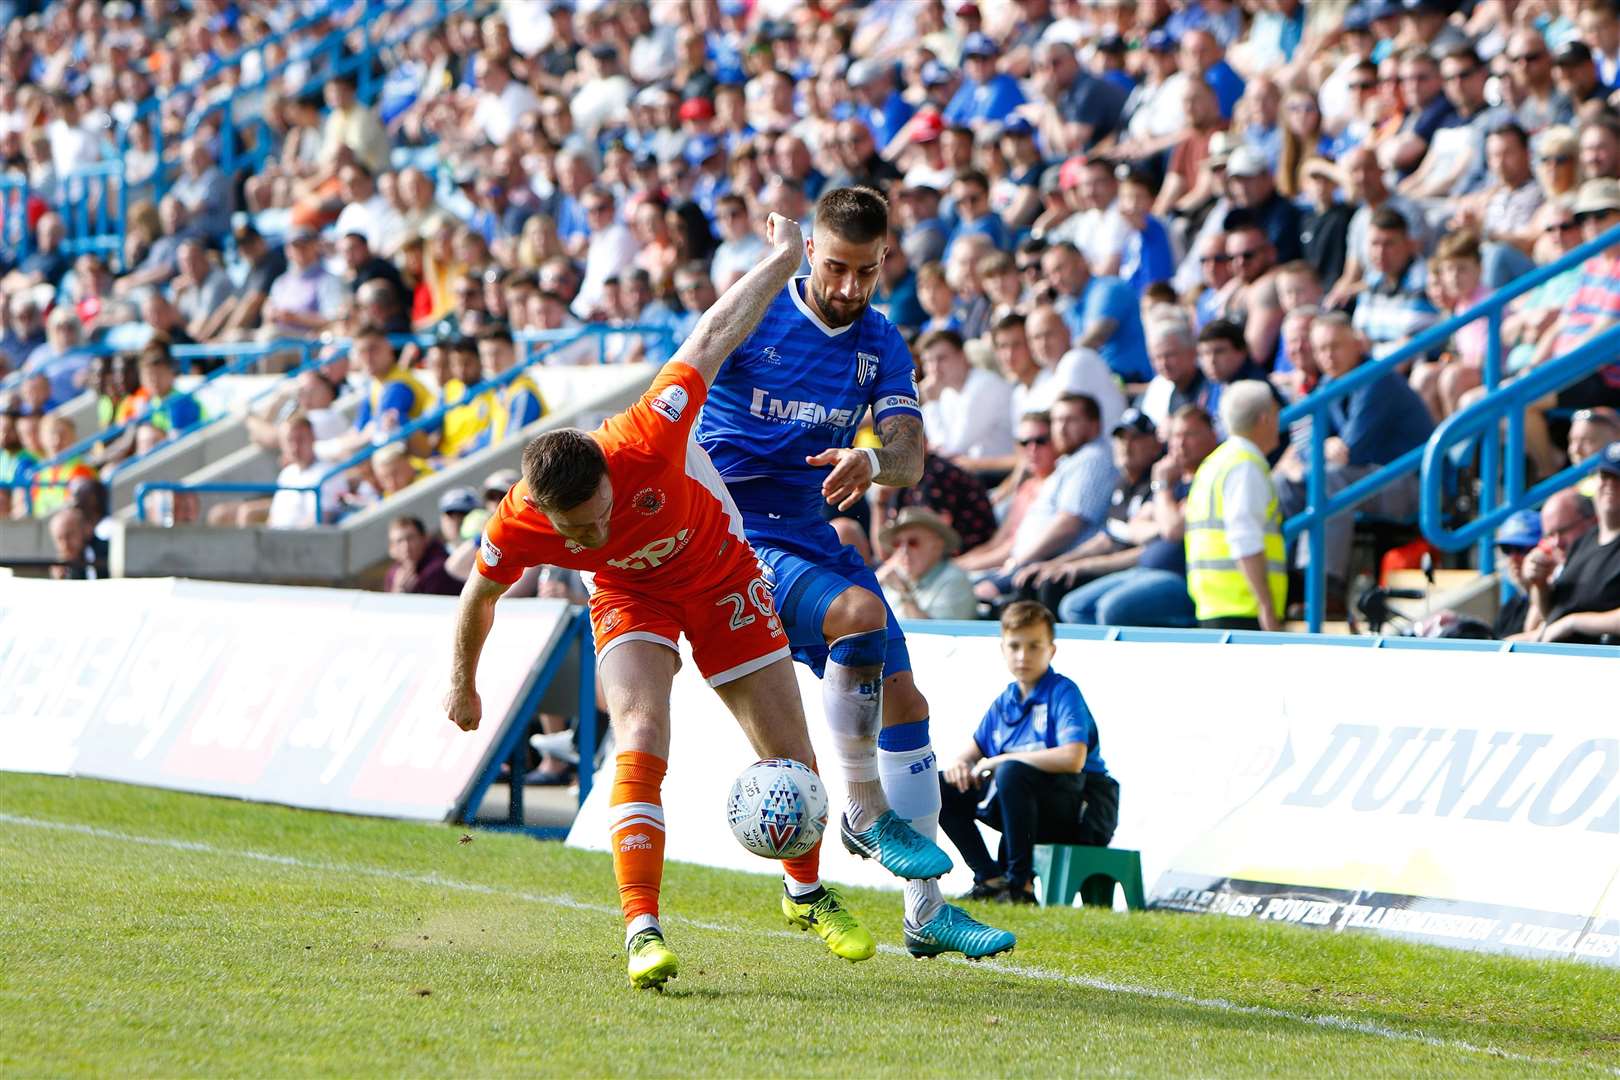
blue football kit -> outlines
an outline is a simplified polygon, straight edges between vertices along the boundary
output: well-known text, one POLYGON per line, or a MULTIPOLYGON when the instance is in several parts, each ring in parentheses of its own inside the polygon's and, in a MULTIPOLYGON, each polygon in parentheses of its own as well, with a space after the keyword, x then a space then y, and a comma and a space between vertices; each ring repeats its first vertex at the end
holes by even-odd
MULTIPOLYGON (((830 448, 849 448, 869 409, 875 424, 896 413, 921 417, 910 351, 893 324, 871 307, 846 327, 830 328, 815 313, 804 294, 809 279, 797 277, 772 301, 758 327, 721 367, 695 431, 743 515, 746 535, 759 557, 796 659, 822 674, 828 653, 822 630, 825 614, 837 595, 856 584, 883 598, 874 574, 824 519, 821 485, 830 468, 806 464, 806 458, 830 448)), ((884 674, 910 670, 909 656, 896 618, 889 612, 884 674)))

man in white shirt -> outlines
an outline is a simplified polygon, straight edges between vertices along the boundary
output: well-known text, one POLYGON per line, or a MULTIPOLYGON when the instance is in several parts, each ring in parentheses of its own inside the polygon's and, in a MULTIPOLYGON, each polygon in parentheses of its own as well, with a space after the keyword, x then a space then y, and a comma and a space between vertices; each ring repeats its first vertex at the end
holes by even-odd
POLYGON ((351 233, 364 235, 372 252, 382 252, 396 248, 404 228, 402 217, 378 190, 373 177, 365 167, 356 163, 343 165, 339 172, 344 207, 334 224, 332 235, 340 238, 351 233))
POLYGON ((1058 398, 1066 394, 1081 393, 1090 396, 1097 404, 1101 413, 1101 430, 1111 432, 1125 409, 1126 401, 1120 382, 1099 353, 1083 346, 1071 347, 1072 338, 1067 325, 1055 307, 1043 303, 1030 312, 1025 327, 1030 353, 1041 370, 1025 411, 1049 411, 1058 398))
POLYGON ((271 528, 311 528, 323 521, 332 520, 339 505, 339 497, 345 490, 343 474, 330 464, 318 461, 315 452, 315 433, 309 416, 296 411, 283 422, 280 433, 284 465, 277 478, 278 491, 273 495, 268 506, 267 523, 271 528), (319 521, 317 517, 315 493, 288 489, 318 486, 320 490, 319 521), (321 483, 322 477, 333 474, 321 483))
POLYGON ((1093 158, 1087 160, 1080 172, 1078 185, 1068 190, 1068 198, 1077 211, 1054 229, 1050 238, 1053 243, 1066 241, 1079 248, 1094 275, 1110 276, 1118 272, 1123 253, 1133 231, 1117 207, 1118 182, 1114 175, 1114 167, 1108 160, 1093 158))
POLYGON ((1161 318, 1151 320, 1146 329, 1149 354, 1156 374, 1141 395, 1138 408, 1162 429, 1178 409, 1187 404, 1199 404, 1203 396, 1205 378, 1199 365, 1196 344, 1190 327, 1179 318, 1161 318))
POLYGON ((766 246, 749 219, 746 201, 740 195, 728 194, 716 200, 716 220, 722 240, 714 252, 710 271, 716 291, 723 292, 765 256, 766 246))
POLYGON ((486 50, 475 61, 474 76, 480 88, 471 118, 471 127, 490 143, 497 146, 505 142, 521 117, 526 113, 539 108, 539 101, 527 86, 513 79, 505 62, 486 50))
POLYGON ((590 227, 590 236, 585 257, 585 275, 573 304, 573 312, 586 321, 609 316, 613 313, 598 311, 602 307, 605 283, 631 266, 640 247, 628 227, 618 222, 614 197, 605 187, 593 186, 582 193, 580 200, 590 227))
POLYGON ((930 449, 966 470, 981 469, 984 461, 1010 458, 1013 452, 1012 390, 1005 380, 992 373, 972 366, 965 355, 962 336, 947 328, 923 334, 916 345, 925 375, 921 385, 925 429, 930 449))

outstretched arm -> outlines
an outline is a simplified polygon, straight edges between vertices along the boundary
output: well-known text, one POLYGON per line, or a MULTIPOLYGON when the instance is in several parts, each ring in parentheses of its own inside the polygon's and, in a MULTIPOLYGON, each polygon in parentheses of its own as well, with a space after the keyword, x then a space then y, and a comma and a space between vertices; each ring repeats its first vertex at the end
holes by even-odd
POLYGON ((803 256, 804 239, 798 222, 773 213, 767 221, 765 233, 772 250, 769 256, 732 285, 703 316, 673 358, 697 370, 711 386, 720 367, 731 354, 756 328, 769 304, 796 272, 803 256))

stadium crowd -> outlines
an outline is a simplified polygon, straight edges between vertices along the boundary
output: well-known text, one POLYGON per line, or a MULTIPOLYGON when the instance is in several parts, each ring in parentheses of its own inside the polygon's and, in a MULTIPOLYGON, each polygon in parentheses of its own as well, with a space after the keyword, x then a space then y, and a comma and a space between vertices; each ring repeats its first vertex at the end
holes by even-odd
MULTIPOLYGON (((310 484, 367 446, 385 446, 322 493, 324 521, 372 504, 542 416, 546 403, 523 367, 528 332, 635 326, 602 346, 608 363, 660 358, 765 248, 758 230, 771 210, 812 225, 816 197, 837 186, 871 185, 889 197, 892 234, 873 301, 912 341, 931 452, 922 484, 882 491, 836 526, 874 564, 895 608, 914 618, 987 614, 1014 598, 1041 599, 1067 622, 1182 626, 1211 621, 1188 589, 1189 501, 1201 463, 1266 413, 1251 384, 1266 386, 1273 412, 1620 224, 1620 21, 1613 0, 871 0, 513 0, 466 9, 406 36, 380 66, 373 103, 314 46, 336 30, 357 50, 359 3, 279 37, 314 4, 0 1, 0 172, 28 177, 31 253, 1 247, 0 484, 34 476, 31 500, 0 488, 12 515, 85 508, 96 477, 204 421, 204 410, 176 381, 173 345, 297 339, 350 342, 254 411, 253 439, 283 461, 282 484, 310 484), (74 169, 118 155, 132 196, 123 251, 72 253, 57 201, 72 194, 74 169), (225 173, 217 117, 188 128, 187 116, 241 96, 264 115, 256 170, 225 173), (97 394, 99 428, 139 420, 77 459, 58 459, 84 435, 57 408, 86 388, 97 394), (157 169, 156 124, 175 173, 160 200, 141 199, 157 169), (440 423, 399 442, 392 433, 441 407, 440 423)), ((1422 358, 1341 401, 1331 416, 1329 491, 1337 491, 1426 441, 1436 424, 1481 396, 1486 324, 1474 323, 1422 358)), ((1620 319, 1620 251, 1545 282, 1515 303, 1501 328, 1508 377, 1563 354, 1620 319)), ((1602 453, 1620 431, 1620 362, 1530 409, 1525 427, 1533 475, 1602 453)), ((487 495, 469 488, 444 497, 442 522, 398 521, 390 541, 390 588, 448 591, 465 573, 487 495)), ((1262 473, 1283 517, 1303 507, 1307 427, 1278 432, 1262 473)), ((316 524, 314 499, 288 491, 201 514, 218 526, 316 524)), ((1352 517, 1329 525, 1329 600, 1343 600, 1352 574, 1352 517)), ((1363 509, 1407 519, 1416 509, 1416 482, 1388 487, 1363 509)), ((539 363, 595 363, 597 344, 576 342, 539 363)), ((1617 498, 1605 479, 1590 486, 1583 521, 1617 498)), ((168 520, 197 519, 197 500, 176 494, 168 520)), ((409 29, 408 10, 388 10, 375 30, 409 29)), ((1560 562, 1523 570, 1545 592, 1560 562)), ((1620 576, 1591 601, 1620 608, 1620 576)), ((1260 550, 1233 535, 1232 554, 1260 550)))

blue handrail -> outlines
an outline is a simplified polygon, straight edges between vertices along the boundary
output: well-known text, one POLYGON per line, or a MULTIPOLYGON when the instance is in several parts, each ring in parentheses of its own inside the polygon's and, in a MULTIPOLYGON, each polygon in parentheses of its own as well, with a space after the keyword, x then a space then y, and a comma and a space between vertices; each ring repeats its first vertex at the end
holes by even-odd
POLYGON ((28 219, 28 204, 32 193, 27 175, 0 174, 0 246, 9 247, 13 253, 15 261, 20 262, 31 254, 32 234, 28 219))
MULTIPOLYGON (((1456 331, 1483 317, 1488 321, 1483 383, 1488 396, 1498 390, 1502 380, 1501 323, 1505 306, 1524 293, 1566 272, 1578 269, 1586 260, 1620 243, 1620 227, 1616 227, 1548 264, 1518 278, 1468 310, 1428 328, 1382 358, 1364 363, 1348 375, 1322 383, 1313 393, 1283 409, 1280 419, 1284 431, 1294 421, 1311 418, 1311 442, 1307 473, 1307 507, 1285 523, 1285 539, 1290 545, 1301 532, 1307 533, 1311 564, 1306 575, 1306 622, 1313 632, 1321 631, 1326 599, 1325 537, 1327 519, 1365 499, 1402 476, 1416 473, 1424 460, 1421 446, 1368 474, 1330 500, 1325 499, 1326 474, 1325 447, 1328 407, 1385 376, 1390 372, 1444 345, 1456 331)), ((1491 514, 1496 508, 1502 436, 1494 423, 1486 431, 1481 467, 1481 515, 1491 514)), ((1510 418, 1507 466, 1510 492, 1516 475, 1522 480, 1522 409, 1510 418)), ((1491 571, 1495 550, 1482 541, 1480 555, 1482 573, 1491 571)))
POLYGON ((1620 353, 1620 325, 1607 329, 1563 356, 1538 366, 1467 409, 1448 417, 1431 436, 1422 453, 1420 523, 1427 540, 1444 550, 1456 550, 1478 542, 1490 543, 1498 526, 1519 509, 1539 503, 1551 495, 1574 484, 1598 467, 1600 456, 1573 465, 1523 491, 1521 466, 1518 487, 1510 476, 1507 495, 1501 505, 1481 512, 1474 520, 1453 530, 1444 521, 1442 481, 1450 448, 1478 436, 1483 430, 1496 428, 1503 414, 1521 421, 1525 406, 1603 367, 1614 364, 1620 353))
POLYGON ((147 522, 146 498, 149 494, 165 491, 204 494, 235 494, 272 495, 283 490, 314 495, 316 525, 324 523, 324 516, 319 485, 313 486, 282 485, 273 483, 234 483, 230 482, 188 483, 177 481, 153 481, 139 483, 134 490, 135 513, 136 521, 147 522))

